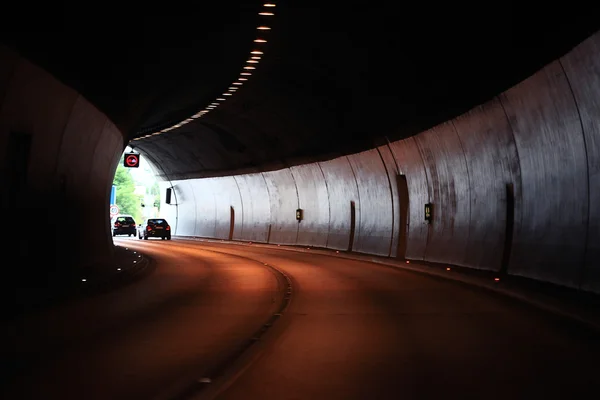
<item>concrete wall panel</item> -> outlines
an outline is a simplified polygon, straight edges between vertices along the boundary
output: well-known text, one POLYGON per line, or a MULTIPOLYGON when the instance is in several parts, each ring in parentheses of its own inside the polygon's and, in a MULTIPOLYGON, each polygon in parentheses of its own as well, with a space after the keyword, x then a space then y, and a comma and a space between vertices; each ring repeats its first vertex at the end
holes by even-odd
POLYGON ((266 242, 268 237, 268 227, 271 222, 269 194, 263 174, 257 174, 239 175, 234 177, 237 183, 242 200, 243 208, 243 225, 239 239, 258 242, 266 242))
POLYGON ((426 169, 433 207, 433 220, 429 227, 429 235, 425 257, 426 261, 441 262, 463 265, 466 255, 466 246, 469 235, 469 223, 470 203, 468 187, 469 178, 461 142, 452 123, 445 123, 420 134, 415 138, 419 146, 426 169))
POLYGON ((352 167, 358 188, 360 203, 360 213, 357 219, 357 226, 355 235, 356 239, 355 251, 380 255, 389 256, 391 252, 394 214, 390 184, 385 166, 377 149, 354 154, 347 157, 352 167))
POLYGON ((233 208, 233 217, 234 223, 233 238, 236 240, 241 232, 243 219, 241 198, 236 181, 233 177, 224 177, 222 178, 215 178, 213 182, 213 190, 215 198, 216 216, 216 238, 225 239, 229 238, 231 219, 231 208, 233 208))
POLYGON ((66 87, 38 67, 26 61, 22 60, 15 69, 5 95, 0 118, 9 125, 10 131, 33 135, 30 159, 36 162, 30 162, 28 173, 28 185, 30 189, 42 193, 46 193, 56 189, 58 185, 56 174, 57 158, 63 133, 73 107, 78 97, 76 92, 66 87))
POLYGON ((521 222, 516 228, 510 269, 511 273, 574 287, 579 286, 579 280, 584 257, 588 210, 588 185, 586 153, 580 118, 567 80, 559 63, 554 62, 531 77, 502 94, 500 98, 505 108, 514 133, 520 161, 523 191, 521 222))
POLYGON ((356 245, 357 236, 356 231, 360 217, 360 208, 358 190, 355 177, 351 167, 346 157, 341 157, 328 161, 319 163, 327 184, 330 214, 330 223, 327 247, 333 249, 348 250, 351 231, 351 202, 355 202, 355 233, 353 245, 356 245))
POLYGON ((173 181, 173 188, 177 204, 177 224, 175 232, 176 235, 187 236, 195 236, 196 232, 197 208, 194 187, 194 180, 182 180, 180 181, 173 181))
POLYGON ((170 188, 177 184, 175 181, 173 182, 167 180, 163 180, 158 182, 160 191, 160 217, 164 218, 168 221, 171 226, 172 235, 176 235, 179 234, 178 225, 178 207, 177 203, 178 199, 178 189, 172 189, 171 200, 171 204, 166 204, 166 194, 167 188, 170 188))
POLYGON ((287 168, 281 170, 263 173, 270 199, 270 209, 271 221, 269 242, 279 244, 295 244, 297 239, 298 234, 299 224, 295 217, 296 210, 299 206, 298 193, 294 179, 289 169, 287 168))
POLYGON ((83 97, 79 96, 75 103, 65 130, 59 151, 57 170, 58 174, 66 176, 68 181, 67 189, 70 196, 87 196, 93 185, 90 179, 90 173, 92 166, 90 162, 96 152, 103 133, 108 121, 105 115, 101 114, 83 97))
POLYGON ((216 209, 213 183, 214 179, 200 179, 191 181, 191 184, 195 201, 195 221, 194 236, 204 237, 208 237, 212 238, 216 237, 216 209))
MULTIPOLYGON (((125 147, 122 133, 118 129, 108 118, 105 123, 102 137, 98 142, 94 154, 92 170, 103 174, 101 178, 98 174, 96 181, 98 182, 97 186, 104 189, 103 202, 99 200, 103 194, 99 194, 97 199, 93 201, 97 203, 98 211, 110 204, 110 195, 117 165, 120 158, 125 147)), ((109 213, 103 212, 101 216, 105 222, 107 229, 107 238, 112 238, 112 231, 110 228, 110 217, 109 213)), ((109 248, 111 253, 115 250, 112 246, 109 248)), ((109 263, 105 265, 111 266, 109 263)))
POLYGON ((421 154, 414 138, 409 138, 401 141, 392 142, 389 146, 399 168, 399 173, 406 176, 409 193, 409 203, 407 235, 407 243, 406 258, 422 260, 424 258, 427 241, 428 229, 428 225, 425 223, 423 211, 425 203, 429 202, 429 187, 421 154))
MULTIPOLYGON (((44 270, 37 276, 41 279, 60 279, 61 273, 73 268, 104 264, 111 261, 113 253, 108 214, 106 210, 113 175, 111 163, 115 158, 115 151, 119 154, 123 144, 122 135, 116 129, 111 133, 106 132, 106 117, 77 94, 46 72, 3 47, 0 51, 3 62, 0 80, 2 88, 0 119, 2 161, 6 156, 6 141, 12 132, 31 136, 31 142, 26 177, 26 191, 18 194, 18 214, 35 220, 24 224, 29 230, 23 234, 15 232, 15 240, 6 246, 13 248, 25 265, 44 265, 44 270), (57 222, 56 215, 73 215, 76 220, 85 221, 80 234, 67 241, 63 238, 72 236, 72 228, 57 222), (31 226, 42 224, 50 239, 41 244, 29 232, 31 226), (43 254, 46 263, 36 261, 43 254)), ((3 179, 7 177, 3 171, 3 179)))
POLYGON ((77 248, 81 248, 83 254, 87 254, 86 259, 96 263, 99 255, 92 256, 98 247, 94 243, 110 240, 111 233, 110 226, 110 218, 107 213, 89 214, 89 208, 100 209, 105 208, 104 202, 106 194, 104 191, 107 178, 113 178, 114 172, 110 172, 111 161, 104 165, 107 155, 117 153, 122 141, 117 140, 122 136, 117 132, 112 139, 104 136, 110 134, 105 129, 108 123, 106 116, 98 112, 90 103, 80 96, 75 103, 63 135, 58 157, 57 175, 64 189, 64 202, 69 214, 73 216, 73 220, 85 221, 85 227, 94 226, 98 229, 86 229, 86 235, 77 235, 71 239, 78 242, 77 248), (102 153, 105 157, 98 157, 96 153, 102 153), (96 170, 92 176, 92 169, 96 170))
POLYGON ((397 180, 397 176, 399 173, 397 164, 389 146, 385 145, 377 148, 383 161, 389 181, 391 192, 391 205, 393 217, 391 220, 392 228, 391 252, 389 256, 392 257, 397 257, 400 223, 400 211, 399 196, 397 180))
POLYGON ((585 262, 582 270, 580 285, 582 289, 596 292, 600 292, 600 209, 600 201, 600 36, 595 35, 582 43, 561 60, 575 98, 582 124, 587 156, 589 187, 589 211, 585 262))
POLYGON ((298 191, 299 204, 299 208, 303 209, 303 219, 299 224, 297 244, 301 245, 321 247, 327 247, 327 242, 329 230, 329 200, 328 196, 327 185, 320 167, 318 163, 314 163, 290 168, 292 174, 298 191))
POLYGON ((507 190, 507 184, 512 184, 515 198, 514 210, 515 220, 520 220, 521 191, 520 182, 519 162, 513 134, 501 104, 497 98, 485 104, 475 108, 454 120, 454 126, 462 142, 468 168, 470 201, 470 213, 469 232, 466 255, 463 265, 477 269, 500 270, 503 256, 507 224, 507 190))

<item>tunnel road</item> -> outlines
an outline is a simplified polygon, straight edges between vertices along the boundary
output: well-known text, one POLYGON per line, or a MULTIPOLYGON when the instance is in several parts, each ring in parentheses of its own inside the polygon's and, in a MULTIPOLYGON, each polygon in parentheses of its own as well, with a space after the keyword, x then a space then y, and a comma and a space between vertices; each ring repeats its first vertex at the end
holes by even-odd
POLYGON ((484 399, 583 399, 600 390, 600 339, 597 333, 513 299, 472 286, 373 263, 280 248, 178 239, 141 241, 132 238, 114 240, 154 259, 157 270, 145 279, 111 293, 105 294, 22 321, 2 332, 2 344, 8 360, 6 394, 1 398, 12 399, 246 400, 273 399, 423 399, 455 398, 484 399))

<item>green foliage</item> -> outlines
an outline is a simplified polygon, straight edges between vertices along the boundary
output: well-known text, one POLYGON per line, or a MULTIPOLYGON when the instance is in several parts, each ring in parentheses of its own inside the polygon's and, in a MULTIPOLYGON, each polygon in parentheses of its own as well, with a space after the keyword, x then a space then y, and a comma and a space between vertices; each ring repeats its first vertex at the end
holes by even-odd
POLYGON ((156 181, 150 189, 149 188, 150 194, 154 196, 154 202, 153 206, 158 208, 159 213, 160 211, 160 190, 159 186, 157 182, 156 181))
POLYGON ((157 196, 156 195, 160 196, 160 190, 158 182, 155 182, 149 190, 149 194, 157 196))
POLYGON ((116 187, 116 201, 120 214, 127 214, 132 215, 137 222, 142 220, 143 216, 141 208, 141 197, 135 194, 135 184, 129 169, 124 167, 121 159, 118 165, 114 178, 113 183, 116 187))

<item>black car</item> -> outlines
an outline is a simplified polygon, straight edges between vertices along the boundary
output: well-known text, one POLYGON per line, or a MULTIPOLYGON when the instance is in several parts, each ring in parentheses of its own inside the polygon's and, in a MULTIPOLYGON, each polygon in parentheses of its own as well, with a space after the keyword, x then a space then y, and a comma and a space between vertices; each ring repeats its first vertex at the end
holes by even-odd
POLYGON ((166 219, 162 218, 153 218, 147 220, 144 224, 139 226, 138 233, 139 239, 144 239, 146 240, 150 237, 159 237, 164 240, 171 240, 171 228, 166 219))
POLYGON ((137 230, 136 223, 133 217, 128 215, 119 215, 114 218, 112 222, 112 232, 113 236, 119 235, 123 235, 127 234, 129 236, 136 235, 137 230))

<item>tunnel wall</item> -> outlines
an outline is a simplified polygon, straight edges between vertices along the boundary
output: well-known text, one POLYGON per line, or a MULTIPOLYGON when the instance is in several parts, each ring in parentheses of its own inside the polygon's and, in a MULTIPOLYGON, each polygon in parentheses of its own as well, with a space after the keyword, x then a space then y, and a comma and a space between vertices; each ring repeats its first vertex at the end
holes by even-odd
MULTIPOLYGON (((236 221, 233 238, 241 240, 313 246, 456 265, 485 270, 499 271, 600 293, 600 210, 596 206, 600 199, 600 36, 596 34, 562 57, 498 96, 460 116, 410 138, 360 153, 327 161, 262 173, 210 179, 216 204, 232 205, 232 199, 241 199, 242 223, 236 221), (400 226, 399 176, 405 176, 409 197, 406 226, 400 226), (433 203, 433 220, 429 224, 424 218, 424 203, 433 203), (406 254, 398 254, 399 238, 406 231, 406 254), (297 207, 303 209, 304 219, 297 223, 294 212, 297 207)), ((202 210, 206 200, 197 196, 207 184, 206 178, 176 182, 192 204, 180 204, 180 210, 202 210)), ((213 225, 229 225, 228 213, 216 213, 216 222, 196 217, 192 225, 207 225, 194 233, 214 231, 213 225)), ((187 225, 179 225, 176 234, 190 235, 187 225)))
POLYGON ((0 46, 0 182, 3 189, 1 193, 3 225, 11 227, 10 234, 4 235, 2 249, 10 249, 20 267, 10 269, 20 281, 3 280, 15 284, 50 284, 53 277, 64 279, 64 275, 112 262, 113 250, 107 206, 116 165, 124 146, 122 135, 108 119, 85 99, 44 71, 5 47, 0 46))

